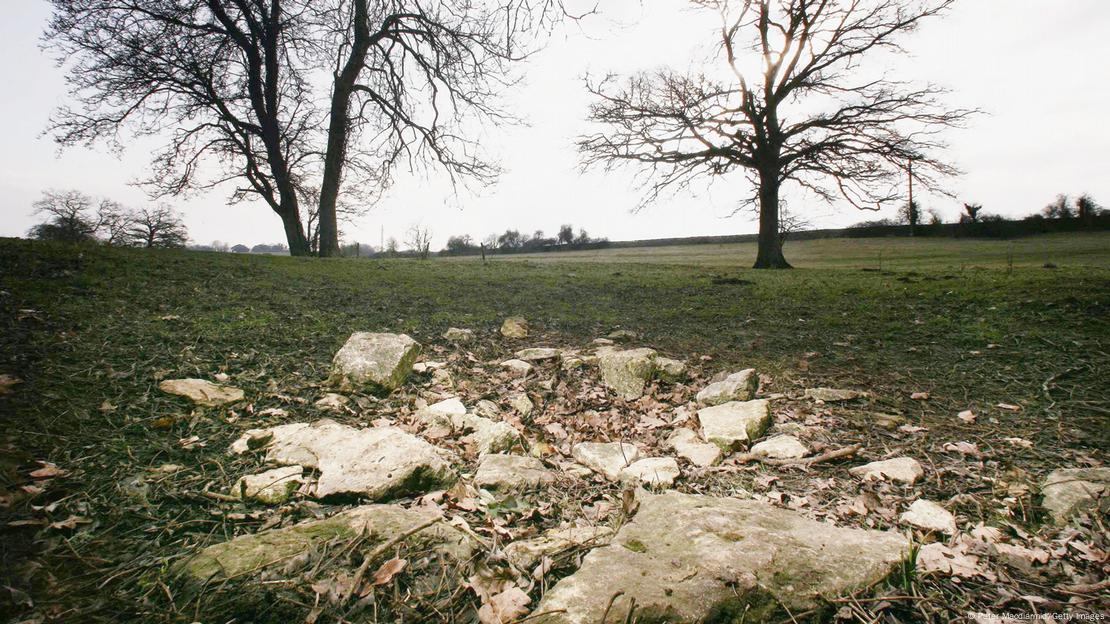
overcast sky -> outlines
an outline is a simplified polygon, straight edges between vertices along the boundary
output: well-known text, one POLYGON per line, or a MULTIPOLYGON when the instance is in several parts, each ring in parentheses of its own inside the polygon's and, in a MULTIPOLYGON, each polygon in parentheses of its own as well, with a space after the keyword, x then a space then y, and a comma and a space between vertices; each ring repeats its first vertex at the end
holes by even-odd
MULTIPOLYGON (((508 97, 511 110, 528 118, 528 126, 484 128, 479 137, 508 169, 498 185, 476 193, 456 192, 441 178, 416 178, 403 174, 384 200, 356 222, 344 226, 344 240, 378 244, 381 229, 400 240, 408 226, 419 221, 433 230, 437 248, 452 234, 468 233, 478 238, 511 227, 530 233, 540 228, 552 236, 562 222, 614 240, 755 232, 755 224, 746 213, 729 217, 743 188, 741 175, 656 204, 633 214, 641 194, 628 173, 580 172, 573 139, 591 128, 584 120, 589 99, 582 86, 582 75, 650 69, 665 65, 687 70, 703 50, 715 17, 691 12, 683 0, 606 0, 601 4, 609 17, 559 35, 527 66, 526 81, 508 97)), ((897 64, 897 78, 936 82, 953 90, 947 102, 960 107, 978 107, 989 113, 974 120, 968 129, 949 132, 950 156, 967 173, 949 185, 959 200, 924 196, 923 204, 953 221, 962 201, 983 203, 987 212, 1020 217, 1040 209, 1059 193, 1091 193, 1102 205, 1110 205, 1110 5, 1107 0, 964 0, 947 17, 930 23, 905 41, 913 57, 897 64)), ((22 236, 37 220, 30 205, 45 188, 76 189, 136 206, 148 201, 143 190, 129 184, 146 173, 153 143, 133 143, 121 157, 101 150, 69 149, 61 152, 43 132, 53 109, 66 101, 64 74, 38 45, 50 9, 42 0, 12 0, 0 25, 0 118, 7 120, 0 144, 0 236, 22 236)), ((192 241, 242 243, 285 242, 278 217, 260 203, 228 207, 222 192, 171 201, 184 216, 192 241)), ((793 198, 789 204, 818 227, 834 227, 895 214, 893 205, 879 215, 793 198)))

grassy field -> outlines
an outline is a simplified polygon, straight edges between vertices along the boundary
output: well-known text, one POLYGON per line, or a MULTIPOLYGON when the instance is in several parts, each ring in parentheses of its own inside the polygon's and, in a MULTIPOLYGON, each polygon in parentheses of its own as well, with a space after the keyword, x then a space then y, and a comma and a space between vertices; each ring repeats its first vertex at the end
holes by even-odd
MULTIPOLYGON (((502 359, 510 348, 496 337, 503 317, 523 314, 538 331, 534 344, 582 345, 619 327, 638 333, 639 343, 691 362, 705 376, 727 368, 755 366, 774 379, 772 390, 792 393, 815 384, 870 389, 876 397, 873 407, 931 428, 920 452, 937 454, 948 440, 971 440, 998 453, 981 470, 985 476, 1020 470, 1034 479, 1049 469, 1088 458, 1106 462, 1110 439, 1110 238, 1104 236, 1026 238, 1015 242, 900 240, 835 240, 791 243, 786 256, 803 270, 780 272, 749 271, 750 246, 634 249, 503 258, 484 264, 473 258, 438 261, 322 260, 191 252, 76 248, 0 240, 0 372, 23 380, 0 398, 3 457, 0 467, 1 584, 18 589, 0 599, 0 614, 28 614, 31 607, 60 621, 194 621, 198 613, 178 611, 173 593, 157 576, 187 547, 258 529, 261 519, 183 496, 182 490, 224 487, 229 479, 225 448, 253 419, 198 411, 157 390, 158 379, 229 374, 249 395, 255 410, 283 406, 296 418, 308 418, 334 353, 355 330, 407 332, 426 345, 443 345, 440 335, 450 326, 474 328, 482 338, 474 351, 481 360, 502 359), (163 462, 190 465, 187 476, 164 477, 137 503, 122 492, 133 475, 163 462), (21 490, 40 459, 67 470, 45 494, 21 490), (1027 437, 1035 446, 1018 452, 994 447, 998 435, 1027 437), (977 423, 961 423, 952 416, 968 408, 984 415, 977 423), (930 401, 910 401, 911 392, 929 391, 930 401), (884 250, 883 272, 859 270, 877 267, 878 250, 884 250), (202 447, 181 444, 193 435, 208 443, 202 447), (1020 411, 997 409, 999 403, 1019 405, 1020 411)), ((926 491, 944 501, 966 486, 951 478, 931 480, 926 491)), ((987 518, 993 511, 968 507, 960 512, 987 518)))
MULTIPOLYGON (((979 268, 1007 268, 1011 265, 1018 268, 1040 267, 1047 263, 1063 266, 1081 266, 1110 268, 1110 233, 1056 234, 1021 238, 1009 241, 1000 240, 939 238, 837 238, 788 242, 785 248, 786 257, 795 267, 819 269, 844 268, 871 268, 889 270, 965 270, 979 268)), ((730 244, 622 248, 492 257, 496 259, 524 259, 541 262, 601 262, 670 264, 690 266, 749 268, 757 255, 755 243, 730 244)))

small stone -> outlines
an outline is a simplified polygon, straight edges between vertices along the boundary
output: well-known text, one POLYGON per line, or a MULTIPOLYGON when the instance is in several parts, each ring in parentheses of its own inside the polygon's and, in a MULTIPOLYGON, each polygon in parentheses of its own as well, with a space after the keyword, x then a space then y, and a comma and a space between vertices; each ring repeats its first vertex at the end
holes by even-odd
POLYGON ((804 397, 812 400, 826 402, 844 402, 851 401, 867 397, 868 393, 860 391, 819 387, 805 390, 804 397))
POLYGON ((680 473, 678 465, 674 458, 668 457, 641 458, 620 471, 619 475, 621 481, 642 484, 648 486, 671 487, 680 473))
POLYGON ((912 485, 925 474, 920 463, 915 459, 908 457, 898 457, 887 460, 872 462, 862 466, 853 467, 849 470, 850 474, 857 476, 866 481, 877 480, 890 480, 912 485))
POLYGON ((633 444, 612 442, 608 443, 596 442, 585 442, 574 445, 572 449, 572 457, 579 463, 602 475, 607 479, 614 481, 619 479, 621 470, 639 458, 639 451, 633 444))
POLYGON ((475 486, 482 488, 504 490, 526 490, 535 489, 551 484, 555 479, 555 474, 544 466, 543 462, 533 457, 502 454, 487 454, 481 458, 474 479, 475 486))
POLYGON ((368 389, 372 391, 391 391, 401 386, 411 371, 421 349, 421 345, 405 334, 358 332, 352 334, 334 358, 329 383, 346 390, 368 389))
POLYGON ((420 422, 426 426, 432 427, 437 426, 451 428, 453 417, 464 415, 467 411, 460 399, 456 398, 450 398, 428 406, 417 411, 414 416, 420 422))
POLYGON ((771 423, 770 401, 765 400, 755 400, 742 402, 734 401, 701 409, 697 412, 703 436, 709 442, 715 444, 726 451, 734 450, 745 444, 762 436, 771 423))
POLYGON ((613 340, 606 338, 597 338, 592 341, 592 345, 601 346, 610 346, 615 344, 613 340))
POLYGON ((659 378, 670 383, 676 383, 685 380, 687 376, 687 367, 685 363, 679 360, 661 357, 657 357, 655 361, 657 369, 656 373, 659 378))
POLYGON ((901 517, 901 521, 924 530, 933 531, 954 535, 957 531, 956 519, 951 513, 936 503, 922 499, 917 499, 901 517))
POLYGON ((758 388, 759 379, 755 369, 747 369, 727 375, 724 380, 712 383, 698 393, 696 399, 701 405, 713 406, 733 401, 748 401, 753 399, 758 388))
POLYGON ((607 335, 607 338, 612 341, 627 341, 637 339, 637 334, 629 330, 616 330, 607 335))
POLYGON ((505 319, 500 329, 501 334, 507 338, 521 339, 527 337, 529 332, 527 320, 522 317, 514 316, 505 319))
POLYGON ((213 383, 199 379, 172 379, 162 381, 159 385, 160 390, 167 393, 188 398, 198 405, 216 407, 240 401, 244 398, 244 392, 238 388, 213 383))
POLYGON ((531 362, 540 361, 559 358, 561 353, 558 349, 543 347, 536 347, 517 351, 514 355, 516 359, 531 362))
POLYGON ((626 400, 634 400, 642 396, 646 384, 653 376, 656 370, 656 351, 646 348, 626 350, 606 350, 598 352, 598 361, 602 382, 626 400))
POLYGON ((520 433, 514 428, 505 422, 495 421, 475 415, 466 414, 455 418, 456 428, 463 431, 471 431, 470 435, 463 438, 464 442, 473 445, 480 456, 492 453, 499 453, 507 451, 520 443, 520 433))
POLYGON ((1100 498, 1104 498, 1110 490, 1110 467, 1101 468, 1075 468, 1054 470, 1048 475, 1041 487, 1043 498, 1041 505, 1050 513, 1054 522, 1062 525, 1073 516, 1081 512, 1095 508, 1100 498))
POLYGON ((513 377, 523 377, 528 375, 533 368, 532 364, 519 359, 510 359, 505 361, 501 362, 500 366, 508 370, 513 377))
POLYGON ((293 465, 270 470, 262 473, 241 477, 232 488, 232 495, 245 499, 252 499, 269 504, 278 504, 286 502, 303 482, 303 467, 299 465, 293 465))
POLYGON ((613 529, 603 526, 583 526, 550 530, 536 538, 515 541, 505 547, 506 558, 520 570, 531 570, 545 557, 554 557, 572 548, 589 548, 606 545, 612 537, 613 529))
POLYGON ((795 459, 802 458, 809 454, 810 450, 795 437, 790 435, 779 435, 757 443, 751 447, 750 451, 753 455, 757 455, 775 459, 795 459))
POLYGON ((472 342, 474 340, 475 336, 473 331, 469 329, 463 329, 451 327, 442 335, 444 339, 450 342, 460 344, 472 342))
POLYGON ((716 464, 722 454, 721 448, 714 444, 702 442, 694 431, 683 428, 675 430, 667 440, 667 445, 674 449, 677 455, 689 461, 697 467, 706 467, 716 464))
POLYGON ((346 405, 349 401, 348 397, 335 393, 328 393, 314 403, 315 407, 322 410, 341 412, 346 405))
POLYGON ((915 392, 911 394, 911 400, 922 401, 929 400, 931 395, 927 392, 915 392))
POLYGON ((510 406, 520 414, 523 416, 529 415, 534 409, 534 405, 526 393, 519 393, 512 396, 509 401, 510 406))
POLYGON ((495 420, 499 419, 501 411, 499 406, 492 401, 485 399, 481 400, 475 405, 474 412, 479 416, 495 420))

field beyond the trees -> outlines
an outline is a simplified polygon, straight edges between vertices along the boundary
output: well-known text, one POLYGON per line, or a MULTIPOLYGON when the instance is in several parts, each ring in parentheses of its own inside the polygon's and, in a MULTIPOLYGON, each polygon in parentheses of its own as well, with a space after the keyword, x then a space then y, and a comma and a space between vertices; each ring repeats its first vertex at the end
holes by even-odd
MULTIPOLYGON (((492 366, 521 348, 536 346, 587 348, 592 340, 620 329, 635 333, 634 343, 687 363, 698 381, 722 371, 753 367, 766 377, 764 392, 796 396, 815 385, 870 391, 866 414, 892 414, 921 431, 910 434, 874 429, 864 413, 837 412, 830 429, 843 444, 861 443, 868 458, 898 449, 920 457, 932 475, 918 487, 931 500, 946 501, 967 523, 998 521, 1003 484, 1024 483, 1010 520, 1033 532, 1045 521, 1035 502, 1036 483, 1053 468, 1107 462, 1110 435, 1110 234, 1037 236, 1011 241, 875 239, 788 242, 784 251, 794 271, 750 271, 755 245, 669 247, 523 255, 419 260, 315 259, 177 251, 74 247, 14 240, 0 240, 0 374, 15 380, 0 387, 0 532, 0 585, 15 588, 0 598, 0 615, 46 614, 60 621, 244 621, 288 621, 289 613, 302 617, 311 605, 295 592, 255 604, 225 593, 189 602, 165 576, 170 566, 192 549, 280 523, 266 507, 197 496, 197 492, 224 492, 244 470, 243 459, 228 458, 227 446, 273 407, 287 420, 313 420, 333 356, 355 330, 406 333, 425 345, 426 358, 445 360, 454 353, 441 336, 448 327, 472 328, 478 338, 453 370, 461 380, 468 367, 492 366), (220 375, 246 392, 251 409, 203 410, 158 391, 159 380, 220 375), (529 319, 532 337, 509 342, 497 333, 503 319, 515 314, 529 319), (945 445, 975 443, 984 456, 965 468, 937 468, 971 461, 945 445), (63 471, 41 488, 28 477, 43 461, 63 471), (187 469, 150 478, 153 468, 168 463, 187 469), (127 489, 137 476, 146 475, 141 496, 127 489), (1008 447, 1003 438, 1026 439, 1028 447, 1008 447), (966 409, 979 415, 973 423, 955 418, 966 409)), ((987 583, 966 579, 962 585, 920 583, 919 598, 895 606, 909 617, 961 617, 987 583)), ((777 489, 818 502, 823 495, 803 489, 816 478, 844 478, 844 465, 825 464, 781 477, 777 489)), ((706 492, 767 491, 763 468, 716 473, 706 492)), ((1004 581, 1011 592, 1067 600, 1052 588, 1070 579, 1015 573, 1004 581)), ((383 597, 381 613, 421 620, 383 597)), ((395 395, 389 408, 408 415, 412 400, 395 395)), ((375 419, 373 403, 366 413, 343 420, 355 424, 375 419)), ((620 510, 620 491, 601 489, 596 496, 613 498, 620 510)))

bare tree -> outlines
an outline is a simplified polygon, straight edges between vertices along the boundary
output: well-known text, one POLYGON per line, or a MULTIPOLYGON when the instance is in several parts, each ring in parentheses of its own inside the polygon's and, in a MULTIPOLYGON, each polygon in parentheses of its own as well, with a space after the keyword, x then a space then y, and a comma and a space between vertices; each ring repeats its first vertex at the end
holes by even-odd
POLYGON ((168 143, 155 155, 152 175, 145 181, 158 197, 232 183, 231 203, 260 197, 282 220, 291 255, 338 254, 339 218, 364 204, 338 201, 345 172, 357 175, 358 187, 373 194, 387 186, 391 169, 399 162, 440 164, 454 175, 489 179, 498 169, 476 154, 475 143, 464 138, 454 122, 467 115, 502 118, 493 97, 512 81, 510 65, 528 55, 527 43, 566 14, 558 0, 502 0, 486 3, 458 0, 428 3, 417 0, 50 0, 55 12, 45 36, 67 68, 76 106, 60 111, 52 128, 57 141, 65 145, 114 140, 125 129, 137 135, 157 135, 172 127, 168 143), (316 103, 331 100, 327 110, 319 110, 316 103))
POLYGON ((59 111, 53 129, 57 142, 66 145, 113 139, 125 128, 140 136, 160 135, 166 127, 174 129, 165 147, 155 155, 152 175, 146 181, 156 195, 167 196, 233 182, 232 202, 259 197, 282 219, 291 254, 304 255, 310 251, 301 218, 300 198, 311 171, 311 134, 317 122, 301 60, 307 56, 306 25, 296 17, 304 10, 285 11, 296 0, 52 0, 54 15, 45 36, 69 68, 69 79, 77 106, 59 111), (203 175, 205 162, 216 166, 213 175, 203 175))
POLYGON ((165 205, 145 208, 136 211, 132 217, 133 225, 128 231, 128 235, 131 245, 148 248, 175 248, 184 247, 188 239, 186 227, 173 209, 165 205))
POLYGON ((958 172, 933 154, 943 145, 935 135, 940 128, 960 125, 973 111, 943 109, 937 99, 945 91, 932 85, 919 87, 865 74, 859 69, 864 58, 880 52, 901 52, 900 38, 927 19, 943 13, 955 0, 886 0, 835 2, 827 0, 690 0, 696 7, 718 13, 722 26, 716 35, 723 79, 706 74, 682 75, 666 70, 636 75, 620 82, 613 76, 586 85, 599 100, 590 108, 590 119, 607 127, 603 131, 578 139, 586 166, 630 164, 648 179, 644 204, 656 200, 662 192, 684 190, 697 180, 742 170, 755 191, 741 204, 759 206, 759 246, 755 268, 788 268, 779 239, 780 187, 788 181, 830 203, 843 200, 858 208, 873 208, 897 198, 896 184, 912 158, 915 180, 936 191, 941 178, 958 172), (758 69, 746 69, 747 61, 758 61, 758 69))
POLYGON ((428 258, 430 250, 432 238, 432 232, 426 227, 419 224, 413 224, 406 233, 406 245, 423 260, 428 258))
POLYGON ((71 243, 94 241, 101 224, 97 216, 93 212, 94 198, 75 190, 62 191, 56 190, 44 191, 41 198, 33 203, 34 212, 49 217, 46 222, 33 227, 29 233, 32 238, 71 243))
POLYGON ((965 221, 974 223, 978 221, 980 212, 983 206, 980 204, 973 204, 963 203, 965 214, 960 217, 960 222, 965 222, 965 221))
POLYGON ((100 202, 97 209, 97 218, 103 242, 109 246, 120 246, 128 244, 128 233, 134 224, 134 215, 119 203, 114 201, 105 199, 100 202))

